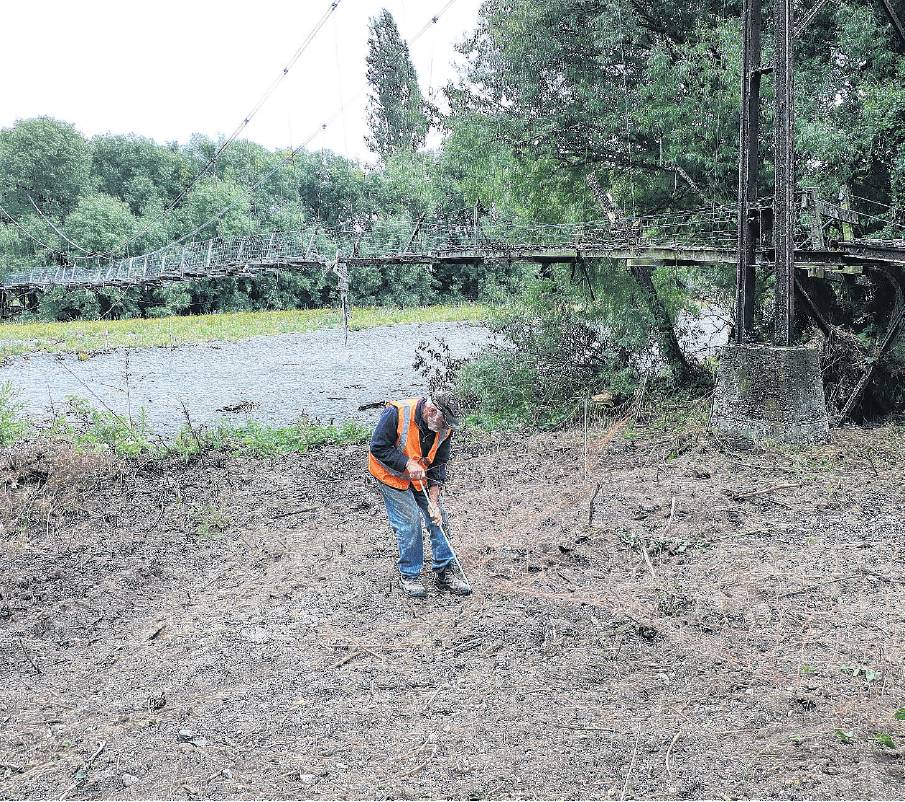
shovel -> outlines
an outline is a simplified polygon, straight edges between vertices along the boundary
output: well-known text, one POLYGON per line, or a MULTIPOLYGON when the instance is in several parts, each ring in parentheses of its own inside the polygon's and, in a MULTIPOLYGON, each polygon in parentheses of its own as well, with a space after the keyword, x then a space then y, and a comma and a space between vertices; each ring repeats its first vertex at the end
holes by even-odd
MULTIPOLYGON (((449 549, 453 556, 454 560, 460 571, 465 582, 470 585, 471 584, 468 579, 461 562, 458 557, 447 535, 443 526, 441 516, 441 522, 435 524, 440 531, 449 549)), ((426 489, 426 483, 417 483, 413 482, 413 485, 420 484, 419 490, 425 496, 429 508, 434 505, 426 489)))

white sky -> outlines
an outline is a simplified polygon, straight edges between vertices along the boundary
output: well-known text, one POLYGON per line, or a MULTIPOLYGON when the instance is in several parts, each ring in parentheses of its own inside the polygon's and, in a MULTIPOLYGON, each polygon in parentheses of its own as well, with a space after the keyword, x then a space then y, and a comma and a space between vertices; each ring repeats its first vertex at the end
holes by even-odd
MULTIPOLYGON (((192 133, 227 136, 232 133, 292 56, 329 6, 329 0, 259 0, 232 4, 207 0, 78 0, 6 0, 0 30, 0 128, 10 127, 16 120, 45 114, 74 124, 86 137, 102 133, 137 133, 162 143, 176 140, 184 143, 192 133)), ((409 41, 445 4, 446 0, 340 0, 339 6, 277 90, 240 136, 273 148, 299 145, 342 107, 346 111, 312 141, 310 149, 329 148, 348 157, 371 160, 365 145, 367 20, 386 6, 395 17, 402 36, 409 41)), ((457 0, 412 47, 412 56, 425 95, 438 91, 455 75, 453 46, 475 27, 480 0, 457 0)))

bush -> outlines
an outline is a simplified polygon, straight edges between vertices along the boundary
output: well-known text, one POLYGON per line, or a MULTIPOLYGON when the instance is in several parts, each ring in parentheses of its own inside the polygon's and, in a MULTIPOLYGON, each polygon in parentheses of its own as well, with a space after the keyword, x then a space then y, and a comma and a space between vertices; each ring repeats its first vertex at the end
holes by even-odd
POLYGON ((71 396, 68 401, 68 416, 56 419, 51 429, 51 436, 71 442, 82 452, 109 451, 120 456, 138 456, 160 452, 160 446, 155 442, 143 409, 136 419, 130 420, 109 410, 99 410, 84 399, 71 396))
POLYGON ((573 297, 550 283, 528 298, 527 303, 514 309, 496 325, 498 341, 458 370, 457 387, 475 422, 487 428, 556 427, 578 417, 587 398, 606 391, 616 399, 632 395, 638 383, 638 372, 629 350, 618 344, 573 297))

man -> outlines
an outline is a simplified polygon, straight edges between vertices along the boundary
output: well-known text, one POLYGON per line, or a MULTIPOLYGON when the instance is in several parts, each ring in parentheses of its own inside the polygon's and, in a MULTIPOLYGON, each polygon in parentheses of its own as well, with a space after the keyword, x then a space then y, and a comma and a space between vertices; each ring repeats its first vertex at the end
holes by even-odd
POLYGON ((451 393, 439 392, 428 398, 415 398, 389 403, 375 429, 370 444, 368 465, 370 473, 377 479, 392 529, 395 533, 399 554, 400 586, 409 597, 422 598, 428 595, 420 577, 423 566, 422 516, 430 534, 433 568, 438 586, 456 594, 468 595, 472 589, 461 575, 447 539, 449 533, 448 522, 441 498, 441 490, 446 480, 453 430, 462 425, 462 411, 458 401, 451 393))

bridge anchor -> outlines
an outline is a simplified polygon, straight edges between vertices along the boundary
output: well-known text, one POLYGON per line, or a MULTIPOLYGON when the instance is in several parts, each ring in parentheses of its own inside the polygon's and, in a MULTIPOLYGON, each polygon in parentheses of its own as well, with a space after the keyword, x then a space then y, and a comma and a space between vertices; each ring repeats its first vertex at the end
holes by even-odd
POLYGON ((780 346, 736 343, 726 346, 721 353, 711 418, 711 429, 739 443, 815 444, 827 441, 829 426, 818 350, 804 346, 780 346))

